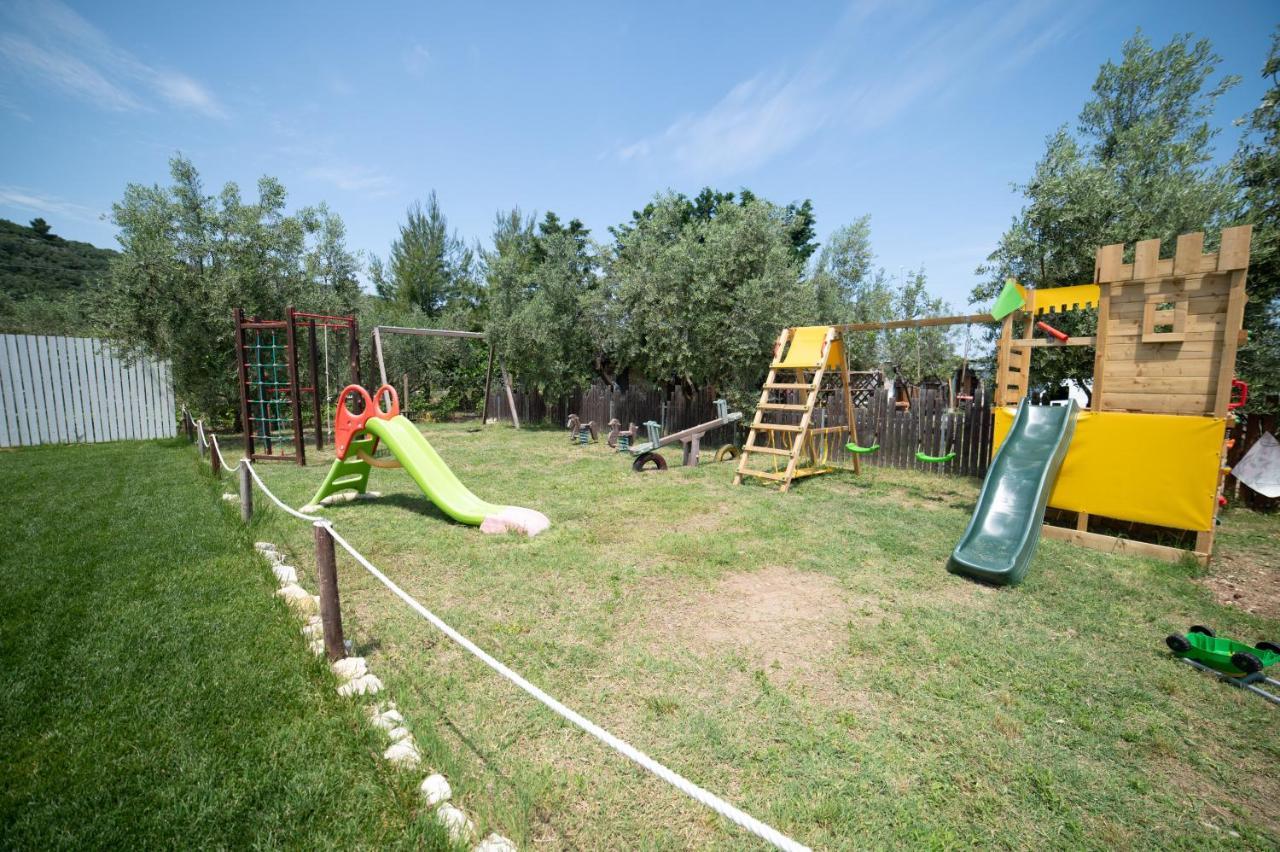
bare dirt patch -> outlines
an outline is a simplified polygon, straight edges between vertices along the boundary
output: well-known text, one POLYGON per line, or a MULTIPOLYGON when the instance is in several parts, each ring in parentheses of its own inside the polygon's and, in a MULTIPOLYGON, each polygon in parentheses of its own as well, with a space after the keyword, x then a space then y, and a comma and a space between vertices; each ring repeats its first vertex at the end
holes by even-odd
POLYGON ((651 632, 665 643, 679 645, 698 651, 737 651, 763 667, 795 671, 810 669, 818 660, 828 657, 843 641, 849 620, 878 619, 883 614, 869 602, 852 601, 833 578, 822 574, 803 572, 784 566, 769 566, 757 571, 729 574, 707 593, 662 602, 654 607, 650 618, 651 632))
POLYGON ((1280 619, 1280 555, 1273 559, 1265 555, 1250 558, 1224 549, 1216 553, 1210 565, 1210 572, 1203 581, 1218 602, 1251 613, 1274 619, 1280 619))

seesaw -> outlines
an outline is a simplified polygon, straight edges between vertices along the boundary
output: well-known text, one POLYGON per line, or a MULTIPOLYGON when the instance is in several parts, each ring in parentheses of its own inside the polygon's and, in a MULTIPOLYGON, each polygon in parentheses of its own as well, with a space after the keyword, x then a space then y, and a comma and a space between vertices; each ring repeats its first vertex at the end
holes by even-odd
MULTIPOLYGON (((661 435, 661 424, 651 420, 644 423, 649 441, 630 446, 629 451, 635 457, 631 467, 638 472, 648 469, 667 470, 667 463, 664 457, 656 451, 663 447, 673 445, 678 442, 683 444, 682 466, 697 466, 699 459, 701 439, 709 431, 742 419, 742 412, 728 412, 726 400, 719 399, 714 401, 717 413, 717 418, 665 436, 661 435)), ((729 443, 718 448, 715 454, 715 462, 738 457, 740 450, 735 444, 729 443)))

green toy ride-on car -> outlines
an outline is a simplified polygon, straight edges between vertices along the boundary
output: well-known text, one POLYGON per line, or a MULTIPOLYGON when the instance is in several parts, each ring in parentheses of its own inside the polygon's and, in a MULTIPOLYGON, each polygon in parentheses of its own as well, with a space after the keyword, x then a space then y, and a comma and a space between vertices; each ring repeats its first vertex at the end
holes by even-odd
POLYGON ((1166 638, 1166 644, 1175 655, 1199 662, 1215 670, 1234 677, 1241 677, 1261 671, 1280 661, 1280 645, 1265 641, 1253 646, 1230 639, 1217 637, 1211 629, 1200 625, 1193 625, 1186 635, 1172 634, 1166 638))
POLYGON ((1280 644, 1264 640, 1252 646, 1235 640, 1216 636, 1213 630, 1202 625, 1194 625, 1184 634, 1170 634, 1164 641, 1175 656, 1196 668, 1216 674, 1223 680, 1260 695, 1273 703, 1280 704, 1280 697, 1261 689, 1258 684, 1263 683, 1273 686, 1280 686, 1280 682, 1266 676, 1264 670, 1280 662, 1280 644))

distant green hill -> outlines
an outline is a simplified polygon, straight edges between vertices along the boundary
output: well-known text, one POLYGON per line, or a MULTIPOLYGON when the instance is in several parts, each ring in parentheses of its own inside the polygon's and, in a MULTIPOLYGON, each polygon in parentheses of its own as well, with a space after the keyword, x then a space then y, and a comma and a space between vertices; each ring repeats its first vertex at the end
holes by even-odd
POLYGON ((110 260, 117 252, 82 242, 67 240, 52 233, 43 219, 33 220, 30 227, 0 218, 0 331, 54 334, 72 334, 86 331, 89 325, 83 297, 89 285, 105 274, 110 260))

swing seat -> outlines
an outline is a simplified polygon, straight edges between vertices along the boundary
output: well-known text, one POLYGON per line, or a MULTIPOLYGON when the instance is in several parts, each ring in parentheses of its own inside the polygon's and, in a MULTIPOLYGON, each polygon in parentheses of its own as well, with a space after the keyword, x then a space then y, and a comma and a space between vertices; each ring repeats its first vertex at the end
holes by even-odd
POLYGON ((863 447, 853 443, 846 444, 846 449, 851 452, 857 454, 867 454, 872 453, 878 450, 880 445, 877 442, 868 447, 863 447))
POLYGON ((932 456, 920 451, 916 451, 915 458, 919 461, 927 463, 945 463, 950 461, 956 457, 956 452, 952 451, 940 456, 932 456))

